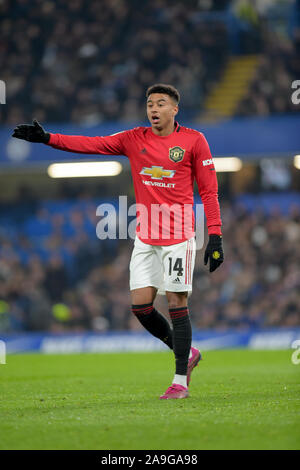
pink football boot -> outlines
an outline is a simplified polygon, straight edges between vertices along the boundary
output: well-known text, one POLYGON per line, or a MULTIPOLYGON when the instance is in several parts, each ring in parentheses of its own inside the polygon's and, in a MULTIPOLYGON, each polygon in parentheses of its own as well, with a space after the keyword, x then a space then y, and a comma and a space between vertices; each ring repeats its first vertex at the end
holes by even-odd
POLYGON ((189 396, 188 389, 178 384, 172 384, 166 391, 164 394, 165 395, 160 396, 160 399, 177 399, 186 398, 189 396))
POLYGON ((191 374, 193 370, 196 366, 198 366, 199 361, 202 360, 202 356, 200 351, 197 349, 193 347, 191 347, 192 355, 190 359, 189 358, 187 373, 187 383, 188 387, 191 380, 191 374))

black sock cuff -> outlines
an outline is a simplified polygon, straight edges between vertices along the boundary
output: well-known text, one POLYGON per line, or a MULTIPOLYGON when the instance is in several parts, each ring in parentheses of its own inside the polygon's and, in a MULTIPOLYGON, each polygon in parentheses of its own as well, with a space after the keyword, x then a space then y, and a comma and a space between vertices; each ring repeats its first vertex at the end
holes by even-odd
POLYGON ((189 315, 189 312, 188 307, 183 307, 179 308, 173 308, 169 309, 169 313, 171 320, 185 317, 189 315))
POLYGON ((152 313, 153 309, 153 303, 149 303, 149 304, 136 305, 132 305, 131 308, 133 314, 136 315, 147 315, 152 313))

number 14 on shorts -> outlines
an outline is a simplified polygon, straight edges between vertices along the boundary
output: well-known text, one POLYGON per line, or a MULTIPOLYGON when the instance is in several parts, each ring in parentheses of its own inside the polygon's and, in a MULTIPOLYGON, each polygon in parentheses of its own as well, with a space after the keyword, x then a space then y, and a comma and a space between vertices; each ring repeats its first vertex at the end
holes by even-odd
POLYGON ((175 262, 173 264, 173 258, 169 257, 169 276, 171 276, 173 271, 178 276, 183 276, 183 262, 182 258, 176 258, 175 262))
POLYGON ((168 253, 168 273, 169 281, 172 285, 176 284, 180 284, 186 286, 188 291, 191 291, 192 280, 195 258, 195 241, 192 239, 187 241, 183 244, 178 245, 176 249, 177 253, 175 253, 172 257, 172 253, 168 253))

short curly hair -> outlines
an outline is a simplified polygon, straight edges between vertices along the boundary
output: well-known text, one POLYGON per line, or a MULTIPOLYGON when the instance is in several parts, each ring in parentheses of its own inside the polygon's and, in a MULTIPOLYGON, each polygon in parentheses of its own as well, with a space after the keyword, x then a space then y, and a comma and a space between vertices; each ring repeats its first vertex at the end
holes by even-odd
POLYGON ((153 93, 160 93, 169 95, 176 103, 178 105, 180 100, 180 96, 179 92, 175 87, 171 85, 158 83, 151 86, 147 89, 146 94, 146 98, 147 98, 153 93))

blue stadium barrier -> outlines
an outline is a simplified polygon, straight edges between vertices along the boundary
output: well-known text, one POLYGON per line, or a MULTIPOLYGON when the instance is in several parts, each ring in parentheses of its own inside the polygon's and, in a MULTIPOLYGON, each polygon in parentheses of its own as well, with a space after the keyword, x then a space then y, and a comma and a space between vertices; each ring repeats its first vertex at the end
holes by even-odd
MULTIPOLYGON (((98 333, 89 333, 75 334, 71 333, 67 334, 34 333, 20 334, 0 335, 0 340, 4 341, 6 345, 7 353, 27 353, 31 352, 42 353, 52 353, 56 354, 65 353, 81 353, 88 352, 92 353, 132 351, 142 352, 167 350, 167 347, 159 340, 146 333, 128 332, 120 332, 98 333)), ((300 328, 275 328, 266 330, 250 329, 242 332, 234 330, 228 330, 224 332, 211 330, 205 331, 195 331, 193 334, 193 345, 203 350, 212 350, 241 348, 258 349, 262 350, 267 349, 289 349, 294 341, 300 338, 300 328)))
POLYGON ((243 205, 247 211, 252 212, 256 212, 263 213, 266 215, 270 215, 274 210, 282 214, 287 215, 294 208, 300 208, 300 192, 284 192, 282 191, 278 193, 274 192, 263 192, 259 194, 244 194, 238 195, 235 199, 235 203, 243 205))

